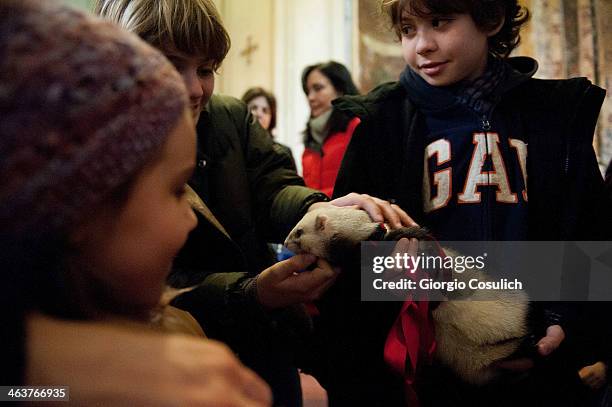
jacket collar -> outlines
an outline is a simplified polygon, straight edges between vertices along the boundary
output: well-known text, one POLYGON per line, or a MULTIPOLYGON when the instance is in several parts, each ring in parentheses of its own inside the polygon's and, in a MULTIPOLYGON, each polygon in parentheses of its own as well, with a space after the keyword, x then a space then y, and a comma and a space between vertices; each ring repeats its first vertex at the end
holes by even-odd
POLYGON ((472 80, 466 80, 447 86, 433 86, 428 83, 409 67, 407 66, 400 76, 400 82, 405 89, 409 98, 424 112, 439 112, 448 110, 456 106, 465 106, 479 115, 489 116, 493 109, 501 99, 504 93, 526 81, 538 70, 536 60, 526 57, 503 59, 490 55, 488 59, 486 70, 480 77, 472 80))
POLYGON ((396 99, 396 97, 403 98, 405 91, 399 82, 388 82, 378 86, 366 95, 346 95, 334 100, 332 103, 337 109, 352 117, 359 117, 362 119, 367 119, 380 113, 381 107, 381 103, 388 99, 396 99))
POLYGON ((207 220, 226 236, 227 238, 231 240, 231 238, 228 233, 222 225, 194 190, 188 185, 186 185, 187 198, 189 203, 193 210, 198 212, 207 220))
POLYGON ((499 92, 504 93, 531 79, 538 69, 538 64, 536 60, 530 57, 522 56, 505 59, 505 62, 509 65, 510 69, 508 77, 502 84, 499 92))
MULTIPOLYGON (((332 102, 334 106, 350 116, 360 117, 362 120, 383 113, 387 108, 385 101, 390 100, 399 100, 408 94, 402 85, 399 81, 397 82, 389 82, 379 85, 366 95, 346 95, 337 99, 332 102)), ((509 73, 505 81, 500 85, 499 92, 505 93, 518 86, 528 80, 534 75, 538 68, 537 62, 534 58, 520 56, 508 58, 504 61, 510 66, 509 73)))

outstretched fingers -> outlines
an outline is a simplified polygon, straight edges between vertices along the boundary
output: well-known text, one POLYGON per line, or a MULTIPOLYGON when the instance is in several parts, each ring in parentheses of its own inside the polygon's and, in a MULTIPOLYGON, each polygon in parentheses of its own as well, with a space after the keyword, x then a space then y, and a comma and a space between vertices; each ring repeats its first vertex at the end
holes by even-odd
POLYGON ((344 196, 335 199, 329 202, 336 206, 349 206, 358 208, 367 212, 372 220, 376 222, 385 222, 393 229, 412 226, 418 226, 416 222, 402 209, 397 205, 385 200, 365 194, 350 193, 344 196))

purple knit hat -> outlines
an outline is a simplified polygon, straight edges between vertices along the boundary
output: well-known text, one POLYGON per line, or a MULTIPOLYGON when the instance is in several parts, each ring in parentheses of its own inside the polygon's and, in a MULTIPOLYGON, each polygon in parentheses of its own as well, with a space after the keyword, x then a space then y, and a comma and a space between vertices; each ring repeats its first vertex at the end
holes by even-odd
POLYGON ((187 106, 187 95, 182 79, 165 57, 137 37, 111 24, 58 4, 52 0, 2 0, 0 8, 0 229, 9 236, 22 236, 34 233, 66 231, 79 221, 117 187, 129 181, 162 146, 187 106))

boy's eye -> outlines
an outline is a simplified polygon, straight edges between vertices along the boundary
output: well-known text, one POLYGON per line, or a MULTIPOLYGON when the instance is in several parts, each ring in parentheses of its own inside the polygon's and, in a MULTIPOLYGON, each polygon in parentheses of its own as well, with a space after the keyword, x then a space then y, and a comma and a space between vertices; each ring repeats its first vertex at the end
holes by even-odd
POLYGON ((197 75, 201 77, 205 77, 213 74, 213 69, 209 67, 198 67, 197 71, 197 75))
POLYGON ((403 24, 402 26, 401 24, 400 30, 403 35, 411 35, 414 31, 414 27, 411 25, 407 24, 403 24))
POLYGON ((431 21, 432 26, 435 28, 443 27, 445 25, 449 23, 449 22, 453 20, 449 18, 433 18, 431 21))

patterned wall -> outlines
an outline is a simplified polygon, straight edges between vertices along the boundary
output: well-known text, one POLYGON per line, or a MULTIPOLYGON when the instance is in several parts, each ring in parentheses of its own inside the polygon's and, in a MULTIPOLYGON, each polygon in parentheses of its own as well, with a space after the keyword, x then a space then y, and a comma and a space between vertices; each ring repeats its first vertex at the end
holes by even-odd
MULTIPOLYGON (((540 78, 566 78, 578 76, 585 76, 603 88, 612 90, 612 0, 520 0, 531 12, 531 20, 522 33, 522 43, 514 54, 531 56, 537 59, 540 67, 536 76, 540 78)), ((359 58, 361 67, 360 82, 363 91, 368 91, 378 84, 391 80, 396 80, 404 65, 397 40, 379 11, 380 0, 359 0, 359 58)), ((609 92, 601 112, 594 145, 598 152, 602 169, 612 158, 612 97, 609 92)))
MULTIPOLYGON (((522 36, 522 43, 515 53, 532 56, 538 60, 540 67, 536 76, 540 78, 564 78, 584 76, 605 89, 612 90, 612 0, 522 0, 523 4, 528 7, 532 14, 528 29, 522 36)), ((612 158, 612 96, 608 93, 601 111, 594 144, 599 154, 600 165, 604 168, 612 158)))
POLYGON ((405 65, 401 55, 401 47, 395 35, 390 29, 389 25, 380 13, 380 0, 359 0, 358 23, 360 75, 358 80, 363 93, 368 92, 376 86, 384 82, 397 80, 405 65))

